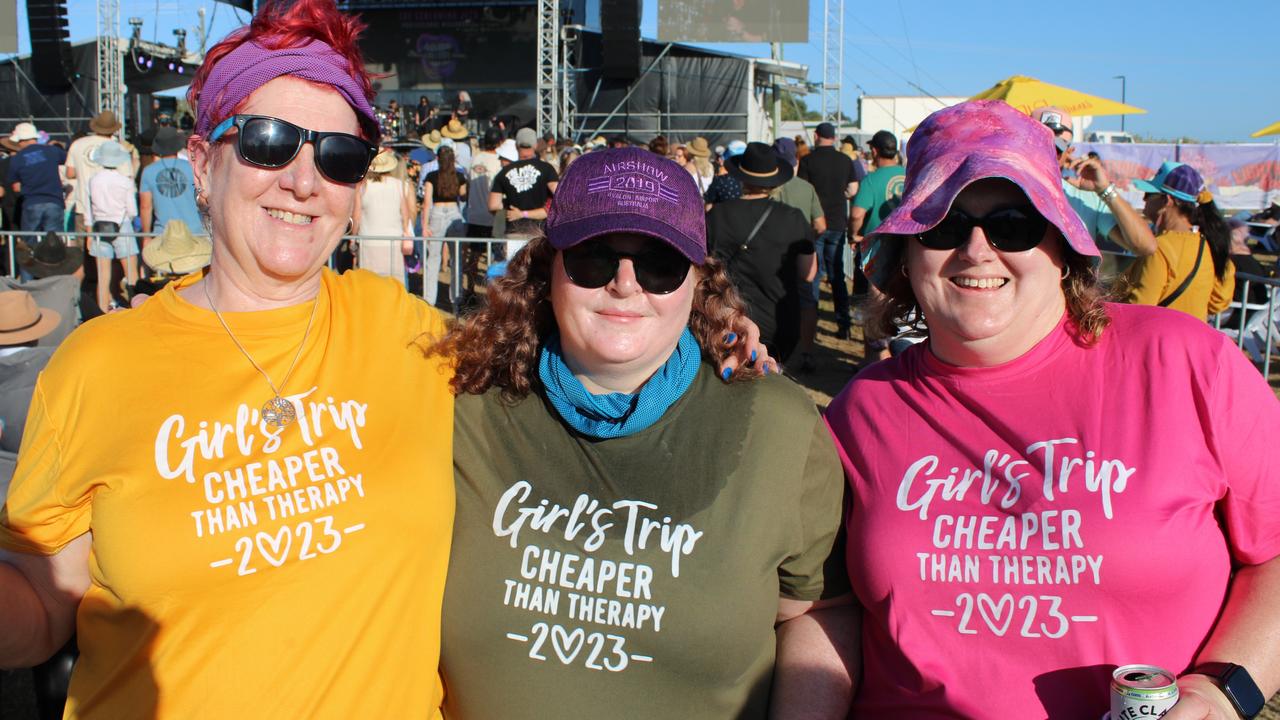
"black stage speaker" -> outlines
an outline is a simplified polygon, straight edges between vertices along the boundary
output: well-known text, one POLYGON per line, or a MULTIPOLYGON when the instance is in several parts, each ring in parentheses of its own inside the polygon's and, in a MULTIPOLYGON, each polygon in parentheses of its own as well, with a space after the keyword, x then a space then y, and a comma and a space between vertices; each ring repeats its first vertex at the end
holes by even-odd
POLYGON ((32 72, 34 83, 41 92, 48 94, 64 93, 71 89, 73 69, 65 0, 27 0, 28 21, 32 50, 32 72))
POLYGON ((630 80, 637 78, 641 71, 640 23, 641 15, 640 0, 601 0, 601 18, 603 50, 603 74, 605 78, 630 80))

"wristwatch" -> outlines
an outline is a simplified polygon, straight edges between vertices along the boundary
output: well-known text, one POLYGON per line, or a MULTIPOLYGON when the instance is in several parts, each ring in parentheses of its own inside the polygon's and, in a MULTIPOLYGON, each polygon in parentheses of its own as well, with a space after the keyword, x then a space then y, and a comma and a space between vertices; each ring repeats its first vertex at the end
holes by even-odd
POLYGON ((1257 685, 1244 667, 1232 663, 1216 662, 1208 662, 1196 666, 1190 673, 1205 675, 1213 679, 1229 700, 1239 715, 1246 720, 1251 720, 1264 709, 1266 701, 1257 685))

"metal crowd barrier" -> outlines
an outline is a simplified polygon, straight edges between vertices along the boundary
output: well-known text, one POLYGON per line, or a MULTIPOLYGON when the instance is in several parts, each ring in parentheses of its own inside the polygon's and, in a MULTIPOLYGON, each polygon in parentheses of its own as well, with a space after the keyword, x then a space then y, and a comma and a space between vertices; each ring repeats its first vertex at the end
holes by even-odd
MULTIPOLYGON (((1276 344, 1279 340, 1277 326, 1280 322, 1280 279, 1264 277, 1245 273, 1236 273, 1235 279, 1240 292, 1241 302, 1231 304, 1234 314, 1231 318, 1233 322, 1238 318, 1238 328, 1228 328, 1234 332, 1237 345, 1242 351, 1248 351, 1253 356, 1253 347, 1261 338, 1262 342, 1258 352, 1261 356, 1263 378, 1270 379, 1271 356, 1276 344), (1255 284, 1267 287, 1268 299, 1265 304, 1248 302, 1250 287, 1255 284)), ((1215 328, 1223 331, 1222 322, 1225 311, 1212 318, 1215 328)))
MULTIPOLYGON (((528 242, 528 237, 471 238, 461 237, 404 237, 392 236, 348 235, 343 240, 359 242, 394 242, 411 241, 425 254, 425 243, 437 240, 450 246, 451 264, 448 296, 451 304, 456 309, 462 297, 461 281, 465 269, 461 250, 464 245, 484 244, 484 251, 492 263, 494 245, 500 244, 505 247, 507 242, 528 242)), ((140 240, 161 236, 159 232, 142 233, 125 231, 112 233, 78 232, 56 232, 58 236, 65 240, 80 238, 95 238, 114 239, 120 237, 132 237, 140 240)), ((28 244, 33 245, 49 233, 37 231, 6 231, 0 235, 10 238, 29 238, 28 244)), ((18 278, 16 245, 11 239, 7 244, 8 266, 8 277, 18 278)), ((425 301, 428 287, 425 276, 421 295, 425 301)), ((331 268, 335 265, 335 259, 331 256, 328 263, 331 268)))

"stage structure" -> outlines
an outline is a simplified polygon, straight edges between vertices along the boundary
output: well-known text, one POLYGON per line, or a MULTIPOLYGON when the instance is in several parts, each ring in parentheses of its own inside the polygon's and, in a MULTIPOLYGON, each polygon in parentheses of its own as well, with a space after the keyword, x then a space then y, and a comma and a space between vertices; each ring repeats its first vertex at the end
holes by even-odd
POLYGON ((658 41, 683 42, 695 42, 808 43, 809 0, 658 0, 658 41))
POLYGON ((639 0, 602 0, 599 17, 589 19, 586 0, 498 0, 486 3, 421 0, 348 0, 339 6, 360 16, 368 26, 362 44, 369 72, 373 75, 380 108, 394 98, 408 113, 424 95, 444 118, 453 111, 459 91, 467 91, 473 101, 473 131, 481 132, 493 116, 585 141, 593 132, 626 133, 642 141, 659 132, 683 136, 705 135, 711 140, 769 136, 767 113, 760 114, 774 82, 796 94, 805 94, 804 66, 709 51, 672 43, 639 42, 639 0), (605 14, 620 21, 603 23, 605 14))
POLYGON ((661 133, 673 142, 685 142, 702 135, 713 145, 738 140, 773 141, 770 112, 774 92, 780 88, 798 96, 807 93, 807 67, 801 64, 722 53, 675 43, 642 42, 641 75, 633 81, 610 81, 600 69, 601 35, 593 33, 583 33, 582 64, 576 84, 577 109, 572 137, 584 142, 596 136, 622 135, 644 142, 661 133))
MULTIPOLYGON (((0 61, 0 126, 10 127, 18 122, 31 121, 53 138, 67 142, 86 131, 88 121, 100 111, 99 98, 109 99, 98 75, 99 61, 105 54, 96 40, 70 45, 69 88, 63 93, 45 93, 36 88, 31 56, 20 56, 0 61)), ((116 38, 117 48, 127 49, 125 61, 114 87, 123 89, 108 94, 120 102, 118 112, 124 124, 124 136, 131 140, 152 125, 152 95, 189 84, 198 64, 184 61, 179 49, 145 41, 116 38)))
POLYGON ((821 114, 824 121, 831 122, 839 126, 841 122, 841 92, 843 76, 844 42, 843 24, 844 14, 844 0, 824 0, 823 51, 823 74, 821 90, 821 114))

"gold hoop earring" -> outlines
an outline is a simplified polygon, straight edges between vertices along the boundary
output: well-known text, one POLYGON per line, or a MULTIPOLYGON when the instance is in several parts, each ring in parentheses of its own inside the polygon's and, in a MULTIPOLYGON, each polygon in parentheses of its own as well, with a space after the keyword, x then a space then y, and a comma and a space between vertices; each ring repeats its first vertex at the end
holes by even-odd
POLYGON ((1071 273, 1071 269, 1069 265, 1064 265, 1063 269, 1064 271, 1061 276, 1061 279, 1065 281, 1069 277, 1071 273))
POLYGON ((353 217, 350 216, 343 236, 350 235, 354 227, 354 222, 353 217))
POLYGON ((905 262, 900 265, 900 271, 903 277, 909 279, 908 269, 905 262))

